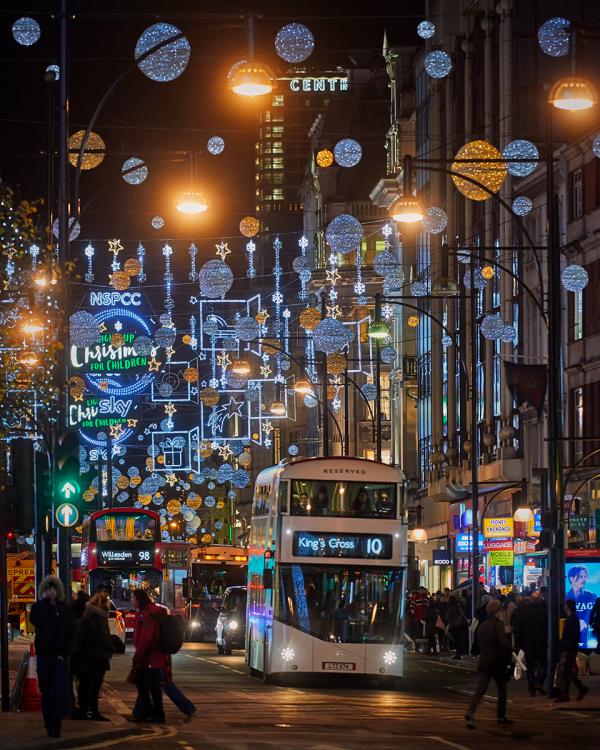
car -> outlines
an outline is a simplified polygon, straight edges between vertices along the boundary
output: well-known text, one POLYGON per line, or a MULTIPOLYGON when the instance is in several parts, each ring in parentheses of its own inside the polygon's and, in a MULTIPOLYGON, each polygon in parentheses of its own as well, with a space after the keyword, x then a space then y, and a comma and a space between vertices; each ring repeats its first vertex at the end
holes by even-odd
POLYGON ((215 631, 218 615, 222 601, 221 598, 212 598, 196 602, 190 605, 188 610, 189 614, 186 624, 186 636, 189 641, 202 641, 206 639, 211 640, 215 631))
POLYGON ((245 645, 245 634, 247 591, 246 586, 234 586, 226 589, 217 619, 216 628, 216 643, 219 654, 230 655, 233 649, 243 649, 245 645))

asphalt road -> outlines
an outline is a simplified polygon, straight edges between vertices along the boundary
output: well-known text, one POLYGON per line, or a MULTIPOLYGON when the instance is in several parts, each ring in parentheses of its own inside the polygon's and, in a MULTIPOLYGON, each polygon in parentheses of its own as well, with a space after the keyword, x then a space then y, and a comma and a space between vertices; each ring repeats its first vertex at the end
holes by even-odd
MULTIPOLYGON (((219 657, 211 644, 186 644, 182 652, 174 657, 175 682, 199 708, 196 716, 189 724, 165 696, 167 726, 144 729, 144 735, 102 743, 102 747, 132 748, 151 742, 157 749, 249 750, 363 750, 367 744, 378 750, 433 750, 437 748, 472 750, 525 746, 564 750, 576 741, 578 747, 596 747, 600 736, 600 710, 596 701, 569 704, 559 710, 544 698, 526 698, 525 685, 512 683, 509 689, 509 715, 517 722, 507 730, 496 725, 493 692, 479 707, 476 731, 466 729, 463 716, 476 677, 459 664, 452 665, 433 657, 409 656, 406 675, 398 690, 369 689, 365 686, 344 687, 340 685, 283 687, 264 683, 249 676, 241 652, 219 657)), ((104 694, 114 712, 129 713, 135 698, 135 689, 124 682, 130 665, 129 655, 114 658, 104 694)))

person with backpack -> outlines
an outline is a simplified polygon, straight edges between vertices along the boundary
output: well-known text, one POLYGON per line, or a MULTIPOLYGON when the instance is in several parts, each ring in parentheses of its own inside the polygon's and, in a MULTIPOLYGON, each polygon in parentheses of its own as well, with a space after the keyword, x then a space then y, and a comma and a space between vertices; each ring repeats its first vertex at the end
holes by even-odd
POLYGON ((89 690, 89 672, 86 655, 82 652, 81 643, 81 629, 85 607, 90 598, 86 591, 80 590, 73 599, 71 609, 74 620, 74 646, 71 658, 71 673, 76 685, 76 705, 71 715, 71 719, 86 719, 86 712, 87 701, 89 690))
POLYGON ((145 590, 137 589, 132 592, 132 602, 137 612, 134 633, 134 643, 135 649, 129 681, 136 685, 138 693, 132 719, 139 722, 148 721, 164 723, 165 719, 162 697, 162 673, 167 663, 167 657, 160 649, 160 618, 164 609, 154 604, 145 590))
POLYGON ((110 660, 115 650, 110 633, 108 622, 109 598, 105 592, 98 592, 86 604, 80 633, 81 643, 81 651, 88 659, 89 678, 87 699, 85 709, 87 718, 96 721, 110 721, 99 712, 99 695, 106 671, 110 669, 110 660))

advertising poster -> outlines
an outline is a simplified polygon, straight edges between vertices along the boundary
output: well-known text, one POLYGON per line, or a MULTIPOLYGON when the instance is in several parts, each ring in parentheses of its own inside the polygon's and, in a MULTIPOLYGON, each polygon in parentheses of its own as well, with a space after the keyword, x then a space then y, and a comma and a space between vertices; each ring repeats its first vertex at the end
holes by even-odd
POLYGON ((590 618, 597 599, 600 595, 600 561, 578 560, 570 560, 565 565, 565 600, 571 599, 575 601, 578 616, 580 623, 580 648, 594 649, 598 643, 597 637, 598 633, 594 633, 590 625, 590 618))
POLYGON ((487 518, 483 520, 483 534, 486 539, 497 538, 501 539, 512 538, 514 537, 514 523, 513 518, 508 517, 506 518, 487 518))

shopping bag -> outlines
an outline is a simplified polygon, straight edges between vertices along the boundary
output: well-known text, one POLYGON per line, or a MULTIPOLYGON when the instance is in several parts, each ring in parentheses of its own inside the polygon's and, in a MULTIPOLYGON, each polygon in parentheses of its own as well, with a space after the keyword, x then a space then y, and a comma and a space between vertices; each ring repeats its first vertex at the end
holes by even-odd
POLYGON ((523 676, 527 670, 526 663, 525 665, 524 651, 521 649, 518 653, 512 652, 512 659, 515 665, 514 668, 514 680, 520 680, 523 676))
POLYGON ((441 616, 438 615, 436 620, 435 627, 438 630, 444 631, 445 629, 445 625, 443 620, 442 620, 441 616))
POLYGON ((594 675, 600 675, 600 654, 594 652, 590 652, 588 659, 588 664, 589 674, 594 675))
POLYGON ((589 674, 589 663, 588 656, 582 652, 578 652, 576 658, 576 663, 578 671, 578 674, 580 677, 589 674))

